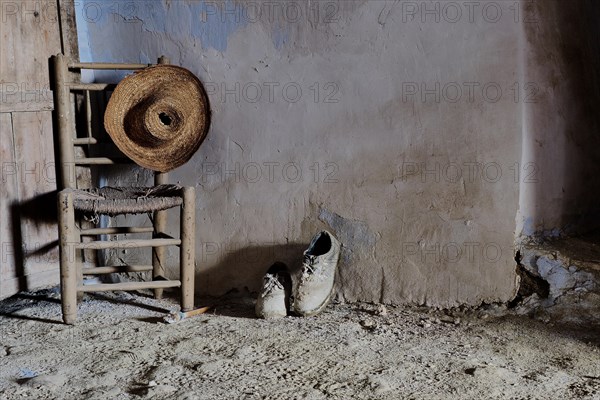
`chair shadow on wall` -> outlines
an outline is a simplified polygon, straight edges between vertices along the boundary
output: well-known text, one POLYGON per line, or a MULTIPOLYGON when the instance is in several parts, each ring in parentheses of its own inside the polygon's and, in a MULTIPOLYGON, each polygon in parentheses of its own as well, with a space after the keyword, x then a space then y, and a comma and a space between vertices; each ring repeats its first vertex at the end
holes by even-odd
POLYGON ((222 248, 212 243, 203 243, 201 251, 197 248, 197 266, 210 262, 212 257, 219 257, 220 259, 217 264, 205 271, 196 274, 198 300, 196 300, 196 307, 209 304, 214 305, 209 313, 223 316, 236 317, 255 318, 254 303, 256 292, 260 289, 265 272, 276 261, 284 262, 293 273, 301 266, 303 251, 308 247, 308 243, 303 244, 299 243, 248 246, 229 251, 222 248), (208 285, 226 288, 233 287, 243 288, 231 290, 219 297, 206 297, 202 296, 208 285), (221 249, 216 253, 212 252, 218 248, 221 249))
MULTIPOLYGON (((26 267, 29 262, 39 264, 57 262, 58 239, 45 243, 35 242, 36 238, 33 234, 43 227, 56 227, 57 221, 57 210, 55 205, 57 201, 57 191, 51 191, 20 202, 15 200, 10 206, 10 230, 12 234, 12 256, 15 268, 15 278, 19 279, 18 286, 19 293, 30 289, 26 267), (23 230, 23 225, 27 225, 33 231, 27 237, 23 230)), ((2 256, 9 258, 8 253, 2 256)))
MULTIPOLYGON (((56 226, 57 220, 56 204, 57 200, 57 192, 53 191, 36 196, 23 202, 15 201, 9 205, 9 213, 10 217, 9 228, 12 236, 10 245, 2 243, 8 247, 2 249, 2 263, 7 262, 11 257, 14 264, 14 277, 3 277, 3 279, 18 279, 18 293, 14 297, 18 299, 59 303, 59 300, 53 298, 46 294, 30 294, 22 293, 34 288, 27 281, 31 278, 27 274, 26 266, 28 262, 43 263, 49 256, 54 259, 57 255, 52 256, 52 250, 56 251, 58 244, 58 240, 53 240, 47 243, 32 243, 30 237, 26 237, 23 231, 23 225, 28 225, 29 229, 37 229, 41 227, 56 226), (27 248, 32 250, 24 250, 27 248)), ((30 307, 21 301, 14 306, 3 309, 0 315, 11 318, 26 320, 32 320, 49 323, 55 323, 60 322, 43 318, 14 314, 21 309, 20 305, 30 307)))

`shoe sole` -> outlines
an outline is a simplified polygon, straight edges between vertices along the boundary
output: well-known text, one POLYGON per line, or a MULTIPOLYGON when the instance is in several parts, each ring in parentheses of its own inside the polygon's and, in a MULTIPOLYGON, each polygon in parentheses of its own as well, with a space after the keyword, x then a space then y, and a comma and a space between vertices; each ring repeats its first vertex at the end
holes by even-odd
POLYGON ((288 315, 286 314, 266 314, 261 315, 257 315, 257 317, 263 319, 267 320, 272 319, 279 319, 284 318, 288 315))

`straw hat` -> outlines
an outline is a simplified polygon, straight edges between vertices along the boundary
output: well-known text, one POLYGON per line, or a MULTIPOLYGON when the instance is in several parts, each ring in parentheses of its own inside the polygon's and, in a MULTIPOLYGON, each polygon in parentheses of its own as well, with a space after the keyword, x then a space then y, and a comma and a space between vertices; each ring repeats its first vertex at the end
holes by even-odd
POLYGON ((156 65, 142 70, 126 77, 118 84, 109 101, 104 117, 104 127, 120 150, 139 165, 157 171, 166 172, 186 163, 197 150, 207 134, 210 124, 210 110, 207 96, 202 84, 196 76, 186 69, 171 65, 156 65))

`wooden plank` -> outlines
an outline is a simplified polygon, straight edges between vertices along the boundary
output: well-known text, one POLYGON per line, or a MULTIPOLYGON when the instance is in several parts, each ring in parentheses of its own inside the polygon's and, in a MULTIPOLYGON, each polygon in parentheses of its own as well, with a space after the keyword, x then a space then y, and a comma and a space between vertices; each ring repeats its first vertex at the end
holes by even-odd
MULTIPOLYGON (((74 2, 74 0, 58 0, 60 12, 60 31, 62 52, 70 58, 77 61, 79 57, 78 40, 77 36, 76 17, 76 12, 74 2)), ((79 75, 78 71, 75 75, 79 75)))
POLYGON ((95 241, 83 243, 77 243, 74 248, 83 249, 91 249, 100 250, 102 249, 127 248, 160 247, 165 246, 176 246, 181 244, 181 239, 141 239, 133 240, 105 241, 95 241))
MULTIPOLYGON (((51 111, 54 109, 53 94, 51 90, 39 90, 35 89, 31 91, 12 91, 10 87, 7 87, 7 84, 3 84, 0 93, 0 113, 17 112, 26 112, 51 111)), ((15 85, 14 89, 18 89, 15 85)))
POLYGON ((11 114, 5 113, 0 113, 0 157, 2 170, 0 186, 0 241, 1 245, 0 252, 0 298, 4 298, 16 293, 19 289, 18 281, 15 281, 17 275, 16 266, 16 259, 15 249, 13 244, 12 221, 19 217, 13 215, 13 202, 18 201, 18 196, 16 164, 14 158, 14 150, 11 114), (5 285, 4 282, 9 280, 12 282, 5 285))
POLYGON ((102 83, 72 83, 68 85, 70 90, 75 91, 84 91, 88 90, 91 91, 96 91, 113 90, 116 88, 116 84, 102 83))
POLYGON ((54 286, 59 283, 59 275, 57 271, 53 270, 47 270, 49 271, 37 272, 34 274, 16 278, 17 277, 13 277, 0 281, 0 288, 1 298, 5 298, 13 295, 23 290, 22 283, 25 281, 30 288, 36 288, 36 289, 54 286))
POLYGON ((30 275, 47 270, 58 268, 59 257, 57 245, 58 239, 58 234, 56 226, 56 182, 52 120, 50 111, 27 113, 12 113, 13 123, 15 158, 18 169, 18 185, 20 212, 21 219, 20 224, 21 238, 23 246, 24 275, 30 275))
POLYGON ((97 275, 101 274, 122 273, 147 272, 153 270, 152 265, 123 265, 119 266, 106 266, 90 268, 83 268, 83 275, 97 275))
POLYGON ((108 228, 96 228, 84 229, 80 231, 80 235, 83 236, 109 235, 110 234, 114 235, 119 234, 130 234, 149 233, 154 231, 154 227, 112 227, 108 228))
POLYGON ((36 0, 21 0, 10 2, 2 2, 2 24, 0 24, 0 33, 2 37, 2 45, 0 61, 0 69, 2 73, 2 83, 18 84, 19 86, 26 85, 27 90, 38 85, 43 88, 49 89, 48 57, 61 51, 60 30, 56 7, 49 7, 47 2, 36 0))
POLYGON ((68 64, 69 68, 80 69, 108 70, 134 70, 143 69, 151 66, 154 64, 138 64, 116 63, 106 63, 84 62, 73 62, 68 64))
POLYGON ((82 285, 77 287, 77 291, 89 292, 106 291, 116 291, 139 290, 145 289, 168 288, 177 287, 181 286, 181 282, 176 280, 167 280, 163 281, 135 282, 126 282, 110 284, 102 284, 82 285))
POLYGON ((4 298, 24 289, 33 289, 58 282, 58 253, 54 246, 57 236, 55 213, 54 147, 52 129, 51 104, 52 95, 49 82, 49 57, 64 50, 68 55, 77 57, 77 43, 73 0, 48 1, 28 0, 2 2, 2 23, 0 29, 2 44, 0 50, 0 110, 13 113, 0 113, 0 149, 4 181, 0 187, 0 235, 3 248, 0 272, 0 298, 4 298), (61 44, 61 26, 65 36, 65 49, 61 44))
POLYGON ((86 157, 84 158, 75 158, 75 165, 110 165, 127 164, 131 164, 135 162, 128 158, 118 157, 113 158, 107 157, 86 157))
POLYGON ((95 138, 91 137, 88 137, 84 138, 78 138, 73 140, 73 144, 76 145, 93 145, 98 143, 98 140, 95 138))

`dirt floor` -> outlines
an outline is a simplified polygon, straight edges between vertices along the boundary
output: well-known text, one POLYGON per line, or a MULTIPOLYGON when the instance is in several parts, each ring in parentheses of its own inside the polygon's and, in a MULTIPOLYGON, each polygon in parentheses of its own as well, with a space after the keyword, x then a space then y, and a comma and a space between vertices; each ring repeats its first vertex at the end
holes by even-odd
POLYGON ((288 317, 284 319, 267 321, 253 318, 253 300, 239 296, 223 298, 211 313, 169 325, 161 322, 165 313, 178 307, 173 300, 157 301, 144 294, 118 293, 87 296, 80 306, 78 323, 73 327, 60 324, 60 308, 57 289, 19 295, 0 303, 0 399, 126 399, 145 398, 168 399, 553 399, 600 399, 600 325, 598 319, 582 323, 570 317, 556 319, 546 313, 533 313, 494 305, 477 308, 440 311, 411 307, 385 307, 368 304, 332 304, 320 316, 309 318, 288 317))

